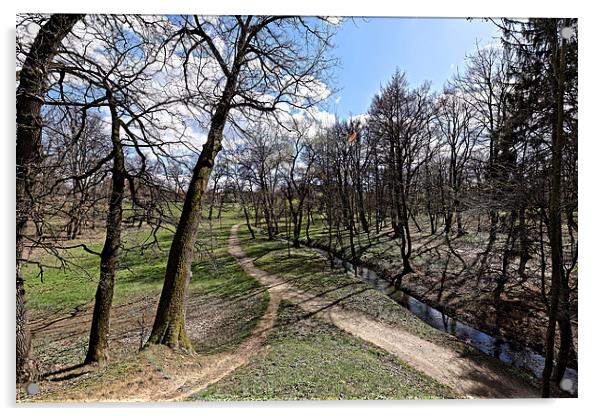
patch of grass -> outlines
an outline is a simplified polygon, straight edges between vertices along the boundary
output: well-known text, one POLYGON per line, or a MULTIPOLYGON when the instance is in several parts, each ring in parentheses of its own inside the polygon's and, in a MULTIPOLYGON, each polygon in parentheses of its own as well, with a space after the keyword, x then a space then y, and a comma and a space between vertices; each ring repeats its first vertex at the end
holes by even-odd
POLYGON ((243 246, 248 255, 254 259, 254 263, 260 268, 283 277, 288 283, 333 302, 337 302, 338 306, 360 312, 382 323, 401 328, 424 339, 454 350, 477 361, 484 362, 502 372, 508 372, 533 385, 537 385, 536 379, 526 372, 503 363, 493 357, 487 356, 471 346, 446 333, 432 327, 385 295, 340 266, 336 266, 332 269, 327 258, 321 256, 311 249, 303 246, 297 249, 291 247, 289 256, 286 242, 281 240, 268 241, 265 235, 256 233, 256 239, 252 240, 247 230, 241 228, 239 232, 243 246))
MULTIPOLYGON (((248 337, 249 337, 262 317, 267 307, 269 300, 269 293, 264 289, 254 291, 248 296, 242 299, 238 298, 232 302, 225 304, 221 302, 215 304, 217 310, 218 318, 213 320, 210 327, 206 328, 201 334, 189 334, 195 350, 199 353, 207 355, 229 350, 233 349, 248 337)), ((206 303, 199 306, 199 311, 212 310, 206 303)), ((194 325, 189 318, 188 325, 194 325)), ((200 302, 207 301, 203 297, 200 302)), ((197 319, 202 321, 202 316, 197 319)))
MULTIPOLYGON (((28 306, 32 311, 42 313, 60 310, 70 310, 92 301, 96 290, 100 260, 98 256, 88 253, 81 248, 68 250, 65 257, 70 264, 65 268, 45 268, 42 280, 37 276, 38 268, 31 264, 24 266, 28 306)), ((158 233, 158 245, 144 251, 135 248, 150 235, 150 230, 126 229, 123 233, 123 244, 125 248, 120 255, 115 287, 114 301, 116 305, 123 303, 133 295, 156 292, 161 289, 166 263, 166 258, 172 238, 171 232, 163 230, 158 233)), ((89 248, 98 252, 102 250, 102 236, 99 241, 86 242, 89 248)), ((50 256, 42 259, 37 259, 53 266, 58 266, 58 262, 50 256)))
POLYGON ((383 350, 348 334, 332 325, 314 318, 305 318, 303 311, 289 303, 284 303, 280 306, 276 330, 268 338, 269 349, 246 366, 194 396, 189 400, 301 400, 314 399, 318 400, 337 399, 419 399, 452 398, 453 394, 449 389, 397 359, 383 350))
MULTIPOLYGON (((70 265, 66 269, 48 267, 44 269, 43 281, 38 275, 38 267, 34 264, 26 264, 23 270, 26 282, 28 308, 35 312, 54 312, 58 310, 68 310, 93 301, 99 273, 99 257, 89 253, 80 248, 68 250, 67 257, 70 265)), ((189 288, 224 297, 239 295, 259 286, 255 280, 247 276, 233 259, 227 254, 227 243, 231 226, 238 222, 239 214, 235 207, 229 207, 223 211, 224 217, 221 222, 214 219, 214 223, 211 234, 205 220, 198 231, 198 241, 201 248, 192 266, 193 275, 189 288)), ((147 229, 124 229, 121 243, 125 249, 121 251, 116 279, 114 302, 116 306, 136 295, 161 291, 169 250, 173 236, 169 230, 162 230, 157 233, 157 244, 143 250, 137 247, 149 239, 151 232, 147 229)), ((104 236, 100 235, 96 241, 86 242, 89 248, 97 252, 101 251, 104 236)), ((49 256, 32 260, 58 267, 58 262, 49 256)))

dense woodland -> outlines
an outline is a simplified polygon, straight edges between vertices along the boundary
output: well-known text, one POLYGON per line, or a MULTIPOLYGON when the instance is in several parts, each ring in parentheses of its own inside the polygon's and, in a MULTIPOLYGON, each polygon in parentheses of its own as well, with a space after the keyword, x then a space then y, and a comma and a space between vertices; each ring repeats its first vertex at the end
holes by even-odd
POLYGON ((130 227, 151 229, 143 248, 157 244, 156 233, 165 229, 173 231, 163 289, 147 344, 163 344, 186 351, 193 350, 185 329, 186 293, 196 252, 209 249, 196 243, 200 223, 206 231, 219 219, 225 204, 240 208, 250 234, 265 233, 272 239, 286 239, 292 247, 318 246, 351 262, 379 268, 395 285, 483 329, 529 345, 546 356, 540 393, 548 398, 568 367, 577 368, 577 253, 578 249, 577 146, 577 46, 576 19, 489 20, 500 29, 500 45, 477 46, 442 91, 434 91, 427 80, 420 86, 410 85, 400 67, 375 94, 365 114, 334 119, 320 106, 336 86, 328 84, 336 63, 331 42, 338 25, 329 19, 279 16, 180 16, 22 15, 17 22, 17 233, 16 237, 17 381, 21 383, 37 379, 36 357, 32 355, 22 265, 35 264, 40 279, 48 268, 76 268, 67 253, 77 247, 98 256, 98 282, 86 364, 108 360, 112 300, 120 256, 125 255, 121 233, 130 227), (86 234, 101 230, 105 243, 100 253, 86 246, 86 234), (366 253, 384 241, 393 249, 366 257, 366 253))

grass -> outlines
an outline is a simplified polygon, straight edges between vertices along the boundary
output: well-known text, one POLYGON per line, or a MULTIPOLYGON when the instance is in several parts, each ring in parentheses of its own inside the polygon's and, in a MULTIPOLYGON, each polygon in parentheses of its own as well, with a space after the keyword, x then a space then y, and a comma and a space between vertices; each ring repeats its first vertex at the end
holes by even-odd
POLYGON ((327 258, 306 247, 296 248, 290 247, 290 258, 288 254, 289 250, 286 242, 281 240, 268 240, 264 234, 256 233, 256 239, 252 240, 247 230, 241 227, 239 231, 245 251, 254 261, 255 266, 283 277, 288 283, 337 303, 341 307, 360 312, 376 320, 389 325, 402 328, 424 339, 454 350, 462 354, 484 362, 500 371, 507 372, 533 385, 538 382, 529 374, 482 353, 473 347, 448 334, 431 327, 405 308, 339 266, 332 269, 327 258))
MULTIPOLYGON (((269 348, 233 374, 195 396, 193 400, 280 400, 303 399, 396 399, 453 397, 450 390, 380 349, 315 318, 302 319, 302 312, 289 304, 279 310, 278 326, 268 340, 269 348)), ((197 239, 202 248, 193 262, 188 305, 187 330, 195 348, 202 356, 234 348, 249 336, 266 309, 270 294, 255 280, 248 276, 227 250, 231 226, 242 221, 236 205, 226 205, 222 221, 214 220, 212 233, 204 220, 197 239)), ((290 257, 286 242, 269 240, 259 233, 254 241, 244 226, 239 230, 244 249, 258 267, 279 275, 298 287, 312 292, 385 323, 401 327, 425 339, 453 348, 466 354, 477 354, 474 350, 450 336, 432 328, 387 297, 340 268, 331 269, 327 260, 308 248, 290 249, 290 257)), ((38 321, 69 312, 83 304, 89 309, 79 314, 89 316, 97 283, 99 258, 80 249, 72 249, 68 257, 74 265, 64 270, 48 268, 42 281, 36 277, 36 267, 31 265, 25 269, 28 306, 38 321)), ((151 324, 163 280, 172 234, 164 229, 157 234, 158 245, 144 250, 136 248, 149 237, 149 229, 126 228, 122 242, 127 249, 122 252, 116 281, 114 307, 134 302, 142 296, 149 299, 143 307, 152 312, 147 325, 151 324)), ((106 381, 125 379, 139 371, 137 349, 139 342, 131 332, 142 310, 139 306, 133 309, 121 309, 114 313, 111 344, 113 361, 107 368, 60 384, 42 385, 51 395, 77 386, 82 392, 106 381), (132 316, 119 323, 126 313, 132 316)), ((87 346, 88 322, 79 322, 80 330, 34 336, 35 355, 40 358, 42 372, 81 363, 87 346)), ((85 241, 94 251, 101 251, 103 235, 85 241)), ((146 352, 145 361, 155 359, 146 352)))
MULTIPOLYGON (((89 253, 80 248, 68 250, 67 258, 70 264, 67 268, 45 268, 43 278, 38 277, 38 269, 35 264, 24 265, 28 308, 35 312, 54 311, 58 309, 69 310, 93 300, 96 288, 99 271, 99 257, 89 253)), ((231 225, 237 222, 238 213, 233 209, 224 212, 225 216, 222 226, 214 225, 212 237, 208 235, 208 226, 201 227, 198 240, 203 248, 192 265, 193 277, 190 284, 191 291, 198 290, 220 296, 229 297, 239 295, 259 286, 255 280, 247 276, 227 252, 227 242, 231 225), (213 239, 214 251, 209 253, 209 238, 213 239)), ((144 250, 135 248, 149 238, 151 230, 124 229, 122 247, 116 279, 114 303, 117 305, 136 295, 160 291, 162 287, 169 249, 173 236, 169 230, 160 230, 157 234, 157 244, 144 250)), ((102 249, 102 234, 95 241, 87 242, 89 248, 98 252, 102 249)), ((48 256, 42 259, 33 259, 54 266, 59 266, 56 261, 48 256)))
MULTIPOLYGON (((519 256, 512 257, 507 268, 509 279, 505 286, 504 292, 512 302, 502 299, 500 307, 495 302, 494 293, 502 268, 502 255, 506 238, 504 229, 498 230, 497 240, 489 257, 487 270, 480 276, 480 256, 488 242, 488 218, 481 216, 481 230, 477 233, 476 212, 467 212, 463 220, 468 234, 460 236, 450 235, 450 241, 455 253, 462 257, 464 263, 450 251, 441 226, 436 234, 431 236, 426 217, 417 217, 418 222, 423 224, 422 232, 410 223, 413 250, 411 258, 412 265, 418 273, 406 275, 400 283, 404 291, 422 301, 480 330, 527 346, 541 354, 545 351, 544 341, 547 318, 545 304, 541 296, 539 253, 530 253, 535 257, 527 263, 526 280, 518 273, 519 256)), ((341 230, 341 244, 337 243, 334 230, 331 249, 339 256, 349 261, 355 261, 373 270, 382 276, 393 278, 403 269, 398 239, 393 238, 388 224, 386 229, 377 234, 374 229, 369 236, 358 227, 358 234, 354 236, 356 259, 351 254, 348 230, 341 230)), ((312 244, 324 248, 328 247, 328 229, 324 219, 316 214, 314 223, 310 223, 309 232, 312 244)), ((576 323, 577 294, 570 300, 576 323)), ((571 273, 571 286, 577 286, 578 269, 571 273)), ((301 241, 307 241, 304 223, 301 241)), ((577 334, 577 325, 573 329, 577 334)), ((285 230, 281 223, 281 231, 285 230)))
POLYGON ((291 254, 289 258, 286 242, 278 240, 268 240, 263 234, 258 234, 255 240, 250 239, 248 231, 241 228, 240 231, 245 251, 259 268, 281 276, 297 287, 318 294, 322 297, 334 301, 338 301, 341 306, 361 312, 373 318, 390 325, 400 326, 425 339, 449 346, 463 352, 467 350, 466 345, 452 337, 427 325, 409 311, 375 289, 370 285, 358 279, 341 267, 330 268, 328 259, 321 256, 311 249, 304 247, 295 249, 291 247, 291 254))
POLYGON ((295 400, 362 399, 420 399, 453 398, 453 394, 449 389, 397 359, 383 350, 348 334, 325 322, 314 318, 305 318, 302 310, 285 301, 279 309, 277 327, 268 339, 269 346, 267 352, 257 357, 246 366, 196 395, 190 400, 295 400))
MULTIPOLYGON (((235 206, 223 212, 222 222, 214 221, 212 236, 206 224, 200 228, 198 240, 203 248, 192 263, 193 274, 188 297, 187 330, 196 351, 202 354, 210 354, 233 348, 249 336, 266 309, 269 298, 267 290, 245 272, 226 249, 231 226, 239 221, 235 206)), ((78 319, 57 323, 64 326, 64 331, 55 330, 34 335, 34 354, 38 358, 42 371, 52 371, 79 363, 83 360, 86 351, 90 317, 99 271, 99 258, 78 248, 70 251, 70 260, 77 265, 64 270, 47 269, 43 280, 36 278, 37 268, 30 264, 25 270, 28 306, 36 326, 78 311, 78 319)), ((124 229, 123 245, 128 249, 122 251, 116 278, 113 307, 111 353, 115 360, 126 359, 128 355, 136 352, 140 343, 139 318, 144 317, 145 332, 148 337, 162 285, 172 234, 166 230, 158 232, 158 246, 142 251, 137 247, 149 236, 150 230, 124 229)), ((101 250, 102 236, 98 239, 85 242, 94 250, 101 250)), ((48 258, 35 260, 52 261, 48 258)))
MULTIPOLYGON (((88 253, 81 248, 75 248, 68 251, 65 256, 69 263, 66 268, 45 268, 42 279, 37 276, 38 269, 36 265, 29 264, 24 267, 25 282, 29 309, 36 312, 48 312, 56 310, 69 310, 92 301, 95 293, 99 271, 99 257, 93 254, 88 253)), ((119 268, 116 275, 115 298, 115 303, 120 304, 126 300, 132 295, 160 290, 166 263, 166 254, 170 244, 172 236, 168 231, 163 230, 158 233, 158 245, 152 250, 143 251, 131 249, 142 241, 151 233, 147 230, 131 230, 125 229, 123 239, 123 245, 126 249, 122 251, 119 261, 119 268)), ((102 250, 102 241, 86 242, 89 248, 98 252, 102 250)), ((58 262, 50 257, 39 259, 52 266, 58 266, 58 262)))

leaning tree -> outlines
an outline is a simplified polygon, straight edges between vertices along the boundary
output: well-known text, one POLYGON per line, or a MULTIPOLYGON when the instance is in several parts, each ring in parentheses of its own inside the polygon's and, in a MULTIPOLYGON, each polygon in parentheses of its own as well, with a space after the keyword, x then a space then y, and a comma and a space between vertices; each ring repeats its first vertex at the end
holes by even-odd
POLYGON ((186 82, 189 88, 207 92, 204 100, 210 119, 206 141, 192 173, 179 221, 170 250, 163 287, 152 331, 147 344, 164 344, 173 348, 192 349, 185 327, 185 303, 187 287, 191 274, 191 264, 201 213, 201 202, 217 155, 222 147, 222 138, 229 118, 251 113, 275 113, 293 108, 306 109, 327 97, 328 90, 321 80, 334 62, 327 54, 334 27, 326 19, 282 16, 227 16, 215 17, 183 16, 173 20, 182 27, 176 34, 184 46, 186 82))
POLYGON ((71 15, 57 14, 51 16, 39 30, 29 50, 19 74, 19 85, 16 92, 16 122, 17 126, 16 167, 16 368, 17 382, 24 382, 36 378, 36 365, 31 356, 31 336, 26 313, 24 281, 21 270, 23 263, 23 254, 27 236, 27 225, 34 202, 31 197, 30 189, 38 173, 36 168, 41 161, 41 137, 42 127, 41 110, 48 87, 48 70, 62 41, 82 17, 82 15, 71 15))

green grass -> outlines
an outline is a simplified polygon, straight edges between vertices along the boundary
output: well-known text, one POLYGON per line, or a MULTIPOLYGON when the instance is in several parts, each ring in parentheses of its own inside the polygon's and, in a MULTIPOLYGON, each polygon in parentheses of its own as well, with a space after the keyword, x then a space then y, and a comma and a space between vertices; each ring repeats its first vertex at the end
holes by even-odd
POLYGON ((268 337, 269 351, 255 358, 246 366, 195 396, 190 400, 284 400, 373 399, 419 399, 452 398, 453 394, 449 389, 397 359, 383 350, 348 334, 325 322, 314 318, 305 318, 301 310, 289 303, 284 303, 280 306, 276 330, 268 337))
MULTIPOLYGON (((99 257, 86 252, 81 248, 68 250, 65 257, 69 263, 65 269, 46 268, 42 279, 37 276, 37 266, 29 264, 24 267, 28 305, 31 310, 40 312, 72 309, 93 300, 96 288, 99 271, 99 257)), ((165 268, 167 251, 171 242, 172 236, 168 231, 161 231, 158 235, 159 244, 155 249, 144 252, 130 248, 137 245, 149 235, 149 231, 129 230, 125 229, 123 239, 123 243, 127 250, 122 250, 119 262, 119 269, 116 276, 115 295, 114 301, 118 305, 128 299, 131 295, 151 292, 160 290, 165 268)), ((102 241, 87 244, 90 249, 99 252, 102 248, 102 241)), ((50 257, 43 259, 37 259, 52 265, 58 265, 57 261, 50 257)))
POLYGON ((272 273, 279 275, 295 286, 319 295, 344 307, 361 312, 383 323, 401 327, 427 340, 451 347, 462 352, 466 352, 468 348, 465 344, 448 335, 429 326, 409 311, 372 287, 354 276, 341 267, 330 268, 328 259, 321 256, 311 249, 303 247, 297 249, 291 248, 291 254, 289 258, 286 242, 275 240, 270 241, 262 234, 258 234, 256 239, 252 240, 247 230, 240 228, 240 233, 245 251, 253 259, 256 266, 272 273))
MULTIPOLYGON (((208 225, 204 224, 199 228, 198 239, 203 248, 196 255, 192 265, 193 276, 190 283, 188 302, 189 324, 199 326, 200 336, 190 336, 198 352, 208 354, 235 347, 251 333, 267 307, 270 295, 256 280, 246 274, 235 258, 229 255, 227 249, 231 226, 239 221, 239 214, 234 206, 224 210, 221 226, 215 219, 211 236, 208 225)), ((36 277, 37 267, 31 264, 25 268, 27 304, 35 320, 50 316, 59 316, 81 305, 92 306, 99 272, 99 258, 79 248, 69 251, 69 260, 76 264, 64 270, 46 269, 43 281, 36 277)), ((148 238, 150 230, 124 229, 123 244, 126 249, 121 251, 115 285, 114 307, 151 295, 149 308, 155 308, 155 303, 162 288, 169 249, 173 236, 168 230, 158 232, 158 246, 142 251, 135 248, 148 238)), ((85 352, 86 336, 69 340, 69 346, 62 340, 39 338, 35 340, 36 354, 43 357, 43 367, 49 367, 78 361, 85 352)), ((95 251, 102 250, 102 234, 97 241, 86 242, 95 251)), ((43 261, 53 261, 50 257, 43 261)))
POLYGON ((303 247, 296 249, 291 246, 289 258, 287 243, 281 240, 268 240, 264 234, 256 233, 256 240, 251 239, 247 229, 240 228, 239 232, 246 253, 253 258, 255 265, 260 268, 283 277, 288 283, 337 303, 341 307, 360 312, 380 322, 401 328, 424 339, 454 350, 461 354, 472 357, 477 361, 483 361, 501 371, 508 372, 530 383, 535 383, 534 379, 530 374, 510 366, 480 352, 476 349, 452 336, 430 326, 388 297, 354 276, 341 267, 330 268, 328 259, 318 254, 310 248, 303 247))
MULTIPOLYGON (((99 273, 99 256, 88 253, 81 248, 76 248, 68 251, 66 255, 69 265, 65 268, 56 268, 46 267, 42 279, 38 275, 38 267, 34 264, 26 264, 24 268, 28 306, 30 310, 43 312, 45 311, 68 310, 93 300, 99 273)), ((213 234, 213 253, 208 252, 210 247, 208 225, 202 225, 197 236, 203 248, 193 263, 193 277, 191 281, 191 290, 197 289, 220 296, 235 296, 258 287, 258 283, 246 275, 233 259, 227 253, 227 241, 231 226, 238 221, 238 213, 234 207, 224 211, 224 217, 221 228, 214 219, 213 234)), ((161 290, 167 261, 167 257, 173 236, 169 230, 162 230, 157 233, 158 244, 143 251, 134 248, 148 239, 151 230, 125 229, 123 233, 123 247, 120 256, 115 288, 115 304, 123 303, 133 295, 156 292, 161 290)), ((100 233, 96 241, 86 242, 89 248, 97 252, 101 251, 104 235, 100 233)), ((31 259, 58 267, 58 262, 50 256, 31 259)))

